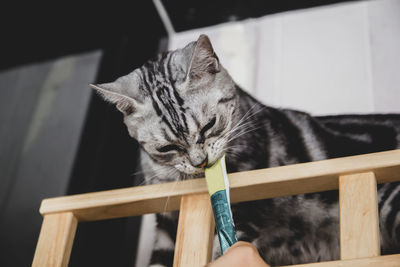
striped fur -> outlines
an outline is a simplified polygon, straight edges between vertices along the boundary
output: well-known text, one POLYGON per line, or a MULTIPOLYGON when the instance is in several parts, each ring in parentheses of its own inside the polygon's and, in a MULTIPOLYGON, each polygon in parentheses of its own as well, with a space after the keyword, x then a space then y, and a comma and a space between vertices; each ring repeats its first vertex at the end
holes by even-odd
MULTIPOLYGON (((239 88, 219 62, 206 36, 200 36, 198 40, 181 49, 162 54, 138 69, 112 83, 95 86, 105 99, 115 104, 124 115, 124 121, 131 136, 140 142, 142 148, 141 161, 146 183, 156 183, 181 179, 195 178, 203 175, 203 169, 197 166, 205 162, 210 165, 226 153, 228 172, 242 171, 394 149, 400 148, 400 115, 350 115, 315 117, 303 112, 285 109, 277 109, 265 106, 239 88)), ((249 241, 256 245, 264 259, 271 265, 283 265, 339 259, 338 191, 320 193, 294 196, 237 204, 232 207, 239 239, 249 241)), ((400 183, 383 184, 378 190, 382 253, 400 252, 400 183)), ((157 236, 151 261, 152 266, 172 266, 173 245, 176 233, 177 213, 157 214, 157 236)))

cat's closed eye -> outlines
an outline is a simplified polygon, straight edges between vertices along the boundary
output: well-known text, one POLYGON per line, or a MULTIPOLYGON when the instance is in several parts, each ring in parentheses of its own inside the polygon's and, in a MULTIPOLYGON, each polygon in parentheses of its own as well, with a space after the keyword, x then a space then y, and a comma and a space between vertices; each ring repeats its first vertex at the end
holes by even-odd
POLYGON ((218 102, 218 104, 223 104, 233 100, 236 98, 236 95, 232 95, 232 96, 225 97, 220 99, 218 102))
POLYGON ((214 126, 216 121, 216 117, 212 117, 214 118, 202 128, 200 132, 199 137, 197 141, 197 143, 204 143, 205 141, 205 136, 204 136, 206 132, 214 126))
POLYGON ((183 149, 177 145, 171 144, 165 146, 158 148, 157 147, 157 151, 162 152, 179 151, 182 151, 183 149))
POLYGON ((210 129, 214 126, 216 121, 216 117, 214 117, 209 123, 204 126, 200 132, 200 136, 204 136, 205 132, 210 129))

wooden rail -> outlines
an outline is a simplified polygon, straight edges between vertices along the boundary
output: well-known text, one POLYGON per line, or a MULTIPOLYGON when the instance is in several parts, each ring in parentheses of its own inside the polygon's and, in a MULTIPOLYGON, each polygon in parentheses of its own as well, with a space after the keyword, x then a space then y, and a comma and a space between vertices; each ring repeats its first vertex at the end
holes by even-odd
MULTIPOLYGON (((340 189, 341 261, 335 261, 297 266, 400 266, 400 255, 379 256, 379 235, 377 211, 376 183, 400 181, 400 150, 390 151, 272 168, 229 174, 232 202, 242 202, 291 195, 340 189)), ((91 221, 176 210, 181 209, 175 255, 174 266, 203 266, 210 258, 213 221, 207 195, 207 188, 204 178, 185 181, 136 187, 47 199, 43 200, 40 210, 44 220, 35 255, 33 266, 67 266, 77 221, 91 221), (201 212, 201 236, 195 228, 189 226, 194 216, 198 216, 201 212), (189 252, 186 243, 198 240, 189 252)))
POLYGON ((214 228, 215 226, 209 194, 205 193, 203 194, 188 196, 184 196, 181 202, 181 205, 179 218, 177 235, 176 240, 176 248, 174 258, 174 266, 181 267, 192 266, 192 262, 196 262, 199 266, 203 266, 210 262, 212 254, 212 246, 211 246, 214 236, 214 228))
MULTIPOLYGON (((375 173, 378 183, 389 182, 400 180, 400 150, 391 151, 341 158, 320 161, 251 171, 229 174, 231 193, 231 202, 240 202, 270 198, 281 196, 315 192, 338 189, 338 179, 339 175, 371 171, 375 173)), ((81 221, 91 221, 140 215, 148 213, 157 213, 165 211, 179 210, 181 196, 208 192, 205 179, 195 179, 186 181, 127 188, 47 199, 43 200, 39 212, 44 215, 51 213, 70 211, 81 221), (168 206, 164 206, 168 198, 168 206)))
POLYGON ((379 228, 377 188, 376 180, 373 172, 364 173, 340 176, 339 180, 340 188, 340 245, 341 259, 349 259, 371 257, 380 255, 380 239, 379 228))

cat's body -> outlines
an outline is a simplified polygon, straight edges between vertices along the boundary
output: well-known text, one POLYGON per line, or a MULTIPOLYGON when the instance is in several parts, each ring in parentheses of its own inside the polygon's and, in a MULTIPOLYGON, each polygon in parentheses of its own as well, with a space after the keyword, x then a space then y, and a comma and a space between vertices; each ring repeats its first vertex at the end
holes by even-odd
MULTIPOLYGON (((276 109, 264 106, 237 87, 240 102, 238 120, 246 115, 252 123, 250 129, 237 132, 240 136, 228 144, 233 150, 228 150, 226 159, 228 172, 234 172, 320 160, 400 148, 400 115, 357 115, 313 117, 306 113, 284 109, 276 109), (252 127, 258 130, 251 131, 252 127)), ((237 204, 232 208, 239 239, 251 242, 256 245, 264 259, 271 265, 283 265, 339 259, 339 230, 338 191, 303 195, 237 204)), ((391 192, 380 204, 380 217, 381 229, 393 232, 400 232, 400 224, 387 226, 388 217, 398 215, 388 207, 396 206, 393 199, 396 195, 399 203, 400 186, 396 183, 383 186, 378 191, 379 199, 382 199, 386 192, 391 192)), ((177 213, 157 215, 160 233, 159 243, 172 243, 176 234, 177 213), (170 238, 170 242, 164 240, 170 238)), ((400 251, 400 235, 395 235, 384 232, 382 236, 382 251, 400 251)), ((172 259, 172 248, 159 246, 153 253, 152 264, 170 265, 165 259, 172 259)), ((155 164, 152 162, 147 162, 147 168, 155 164)), ((150 159, 144 155, 145 160, 150 159)))
MULTIPOLYGON (((101 85, 97 88, 109 101, 114 102, 125 115, 124 120, 132 137, 136 138, 143 147, 141 161, 147 183, 154 183, 203 176, 202 165, 210 165, 225 152, 228 172, 233 172, 291 164, 400 148, 400 115, 368 115, 313 117, 304 112, 266 107, 236 86, 218 61, 207 38, 202 35, 196 43, 191 43, 186 48, 165 54, 129 75, 112 84, 101 85)), ((280 265, 338 259, 339 255, 338 196, 336 191, 322 193, 294 196, 237 204, 232 207, 234 219, 239 239, 249 241, 256 245, 264 259, 271 265, 280 265)), ((378 189, 382 251, 400 251, 400 184, 381 185, 378 189)), ((158 266, 170 266, 173 255, 173 244, 176 233, 177 212, 157 215, 158 230, 151 263, 158 266)))

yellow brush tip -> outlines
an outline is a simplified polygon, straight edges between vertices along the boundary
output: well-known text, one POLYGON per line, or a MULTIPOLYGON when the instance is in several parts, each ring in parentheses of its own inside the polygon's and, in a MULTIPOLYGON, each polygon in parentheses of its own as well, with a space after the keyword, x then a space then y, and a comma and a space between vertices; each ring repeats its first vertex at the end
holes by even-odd
POLYGON ((222 190, 225 190, 224 175, 224 169, 222 165, 225 157, 220 158, 215 164, 210 167, 205 169, 205 175, 209 193, 211 197, 215 192, 222 190))

